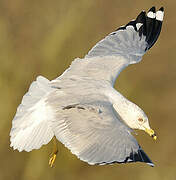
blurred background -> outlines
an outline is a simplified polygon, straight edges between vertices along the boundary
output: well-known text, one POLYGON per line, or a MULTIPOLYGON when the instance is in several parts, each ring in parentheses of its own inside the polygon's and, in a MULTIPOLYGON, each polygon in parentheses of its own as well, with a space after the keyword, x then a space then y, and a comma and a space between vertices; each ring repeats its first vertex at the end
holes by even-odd
POLYGON ((130 180, 176 180, 176 119, 175 115, 176 109, 176 56, 173 51, 176 46, 176 38, 175 34, 176 22, 175 13, 176 1, 142 0, 79 0, 75 1, 67 0, 32 0, 28 1, 18 0, 1 0, 0 3, 0 109, 0 180, 48 180, 52 179, 75 180, 113 180, 117 179, 130 180), (141 10, 147 10, 154 5, 158 8, 165 6, 165 17, 162 31, 159 40, 151 50, 143 57, 143 61, 138 64, 129 66, 120 75, 116 83, 116 89, 129 99, 139 105, 147 114, 151 125, 158 135, 158 139, 155 143, 149 136, 143 132, 139 131, 136 137, 139 143, 156 165, 153 169, 144 163, 120 164, 101 166, 91 166, 79 160, 73 155, 60 143, 58 143, 59 151, 54 168, 48 167, 48 161, 52 148, 52 144, 50 143, 39 150, 35 150, 29 153, 14 151, 9 146, 9 134, 11 127, 11 122, 22 97, 27 90, 30 84, 38 75, 42 75, 51 80, 60 75, 70 64, 73 59, 77 57, 84 57, 85 55, 95 43, 120 26, 127 23, 138 15, 141 10))

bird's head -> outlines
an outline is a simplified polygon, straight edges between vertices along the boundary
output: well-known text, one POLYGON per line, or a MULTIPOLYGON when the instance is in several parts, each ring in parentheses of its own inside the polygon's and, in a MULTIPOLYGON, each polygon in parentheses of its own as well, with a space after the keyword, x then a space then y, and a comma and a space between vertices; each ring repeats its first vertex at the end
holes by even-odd
POLYGON ((119 110, 119 106, 114 106, 114 107, 118 113, 124 121, 130 128, 135 129, 143 130, 148 134, 155 140, 157 139, 157 137, 154 131, 150 127, 147 115, 144 112, 144 111, 135 104, 131 102, 127 101, 129 102, 124 104, 126 105, 120 106, 120 108, 119 110))
POLYGON ((133 118, 130 118, 132 128, 135 129, 143 130, 148 134, 155 140, 157 139, 157 137, 153 129, 151 129, 149 123, 147 115, 146 115, 142 109, 140 109, 136 104, 134 110, 132 107, 131 111, 132 109, 131 116, 133 118))

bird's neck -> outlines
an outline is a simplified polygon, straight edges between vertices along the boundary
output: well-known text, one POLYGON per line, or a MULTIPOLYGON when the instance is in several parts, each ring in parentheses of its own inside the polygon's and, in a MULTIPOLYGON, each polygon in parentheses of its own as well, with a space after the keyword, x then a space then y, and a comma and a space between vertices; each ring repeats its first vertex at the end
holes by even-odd
POLYGON ((135 119, 134 115, 133 111, 134 112, 137 106, 137 105, 130 101, 121 94, 118 92, 114 90, 112 90, 108 95, 118 116, 120 116, 120 119, 124 121, 130 128, 135 129, 136 129, 135 123, 134 119, 135 119))

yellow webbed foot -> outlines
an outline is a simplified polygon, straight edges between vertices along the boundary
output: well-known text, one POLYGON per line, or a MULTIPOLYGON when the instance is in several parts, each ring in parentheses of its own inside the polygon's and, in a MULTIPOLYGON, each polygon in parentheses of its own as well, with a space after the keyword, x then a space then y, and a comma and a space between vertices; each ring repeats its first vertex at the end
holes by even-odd
POLYGON ((49 166, 52 167, 53 167, 54 163, 55 162, 58 151, 57 145, 57 141, 55 135, 52 140, 53 142, 53 151, 49 160, 49 166))
POLYGON ((52 167, 53 167, 55 161, 56 159, 57 153, 58 152, 54 153, 53 154, 49 160, 49 166, 52 167))

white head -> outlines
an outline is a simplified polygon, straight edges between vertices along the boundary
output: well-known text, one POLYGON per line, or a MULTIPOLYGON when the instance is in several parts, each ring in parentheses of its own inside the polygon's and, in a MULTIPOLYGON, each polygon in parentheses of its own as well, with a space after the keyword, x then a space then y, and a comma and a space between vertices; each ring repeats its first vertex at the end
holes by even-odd
POLYGON ((120 106, 115 104, 114 107, 115 109, 118 113, 122 119, 130 128, 135 129, 144 130, 146 132, 156 140, 157 137, 156 136, 154 132, 150 127, 148 119, 146 115, 142 109, 140 108, 135 104, 129 101, 127 101, 120 105, 120 106))

